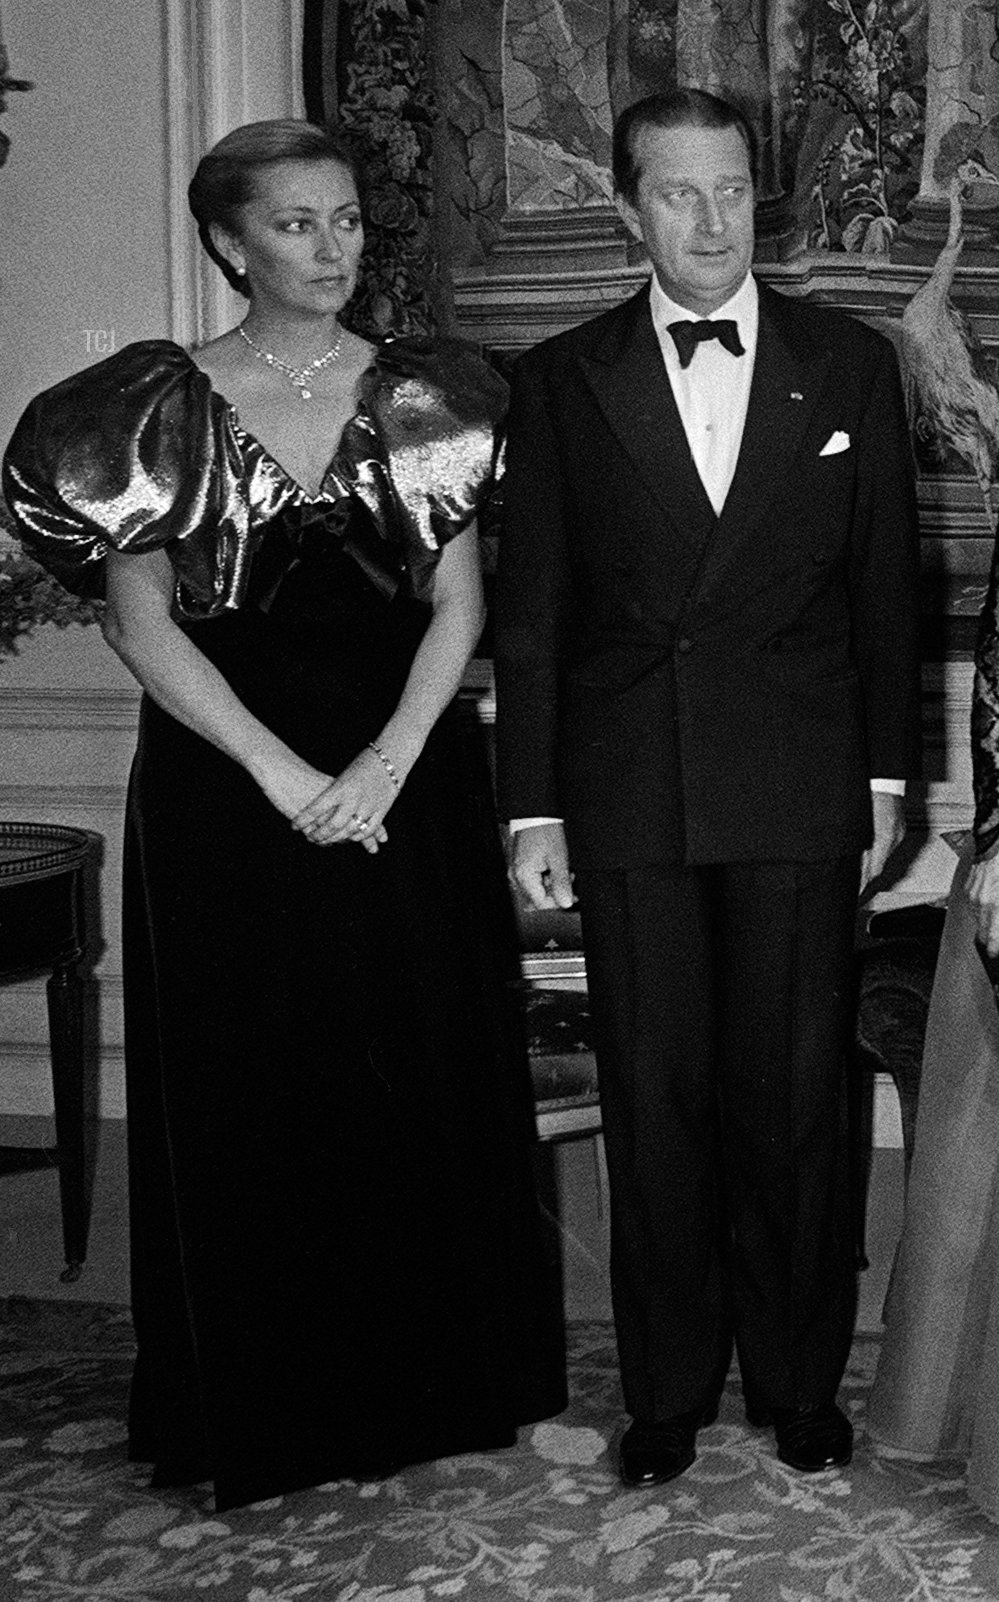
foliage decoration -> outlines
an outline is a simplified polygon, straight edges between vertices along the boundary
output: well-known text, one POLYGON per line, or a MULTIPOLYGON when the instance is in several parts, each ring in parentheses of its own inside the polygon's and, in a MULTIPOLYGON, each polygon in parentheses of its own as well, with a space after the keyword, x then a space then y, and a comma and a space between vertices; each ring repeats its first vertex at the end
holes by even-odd
POLYGON ((74 597, 25 553, 15 537, 8 512, 0 500, 0 660, 16 655, 20 643, 42 624, 52 623, 61 628, 74 624, 87 625, 101 621, 104 604, 74 597))
POLYGON ((341 35, 337 119, 356 145, 365 171, 366 208, 366 242, 361 282, 351 310, 355 321, 377 335, 434 332, 430 290, 435 262, 431 222, 433 207, 433 126, 436 110, 427 55, 427 5, 435 0, 346 0, 341 7, 341 35))
POLYGON ((827 0, 817 11, 811 74, 799 84, 797 97, 824 136, 822 152, 816 164, 811 188, 812 220, 808 243, 814 247, 887 257, 901 221, 918 189, 919 163, 921 159, 925 90, 913 63, 907 28, 917 15, 918 0, 827 0))

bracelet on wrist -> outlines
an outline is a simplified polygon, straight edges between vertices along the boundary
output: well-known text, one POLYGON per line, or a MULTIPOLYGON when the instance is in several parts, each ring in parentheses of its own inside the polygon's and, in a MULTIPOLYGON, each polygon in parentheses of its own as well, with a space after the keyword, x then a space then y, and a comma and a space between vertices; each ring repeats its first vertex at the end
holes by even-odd
POLYGON ((374 742, 368 742, 368 748, 373 751, 385 770, 397 794, 401 789, 401 782, 396 769, 394 765, 381 748, 374 742))

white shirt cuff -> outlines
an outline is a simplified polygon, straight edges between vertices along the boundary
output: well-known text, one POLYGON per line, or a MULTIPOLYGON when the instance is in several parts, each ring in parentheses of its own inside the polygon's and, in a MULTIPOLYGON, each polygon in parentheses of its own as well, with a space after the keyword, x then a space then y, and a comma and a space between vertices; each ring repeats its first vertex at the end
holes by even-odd
POLYGON ((541 816, 510 819, 507 826, 511 833, 515 833, 527 828, 546 824, 559 823, 563 822, 561 818, 541 816))
POLYGON ((871 792, 881 792, 901 796, 905 796, 906 786, 906 780, 900 779, 875 778, 870 781, 871 792))

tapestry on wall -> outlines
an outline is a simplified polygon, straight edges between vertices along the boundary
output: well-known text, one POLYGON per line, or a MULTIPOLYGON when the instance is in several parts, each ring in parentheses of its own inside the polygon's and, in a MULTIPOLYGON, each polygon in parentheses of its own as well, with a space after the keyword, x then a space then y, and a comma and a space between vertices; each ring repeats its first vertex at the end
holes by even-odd
POLYGON ((433 90, 427 0, 320 0, 305 9, 304 87, 308 114, 314 121, 334 123, 349 135, 361 159, 365 180, 365 250, 359 287, 351 307, 351 322, 361 331, 376 335, 432 333, 438 321, 434 292, 438 254, 433 223, 434 135, 437 103, 433 90))
POLYGON ((763 256, 787 258, 806 250, 841 251, 888 257, 919 194, 945 199, 947 174, 958 167, 992 226, 999 177, 999 77, 995 9, 983 0, 733 0, 505 0, 439 0, 449 25, 442 30, 439 80, 451 147, 457 261, 482 262, 508 217, 611 205, 611 132, 615 116, 638 96, 674 85, 701 87, 743 101, 761 138, 758 232, 763 256))
POLYGON ((369 242, 358 312, 361 322, 377 332, 431 330, 449 317, 449 277, 485 264, 505 231, 553 216, 606 219, 612 205, 611 134, 615 118, 634 98, 673 85, 702 87, 742 101, 757 129, 761 151, 757 216, 758 260, 784 260, 815 251, 932 262, 946 237, 947 189, 956 171, 965 183, 965 248, 999 257, 999 36, 991 0, 484 0, 312 0, 306 7, 306 91, 310 115, 344 124, 359 136, 370 169, 369 242))

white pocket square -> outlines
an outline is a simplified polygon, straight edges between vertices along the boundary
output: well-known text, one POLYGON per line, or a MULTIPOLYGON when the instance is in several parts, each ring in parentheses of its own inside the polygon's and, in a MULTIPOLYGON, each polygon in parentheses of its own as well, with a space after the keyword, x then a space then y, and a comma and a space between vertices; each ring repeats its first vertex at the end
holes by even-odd
POLYGON ((851 443, 849 433, 837 430, 831 436, 820 452, 820 457, 831 456, 848 450, 851 443))

